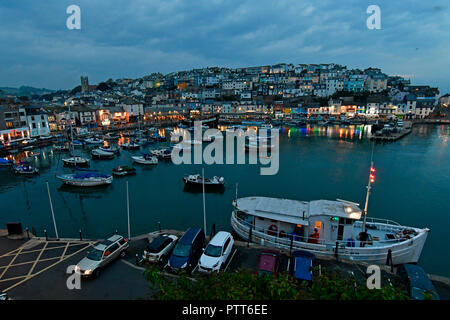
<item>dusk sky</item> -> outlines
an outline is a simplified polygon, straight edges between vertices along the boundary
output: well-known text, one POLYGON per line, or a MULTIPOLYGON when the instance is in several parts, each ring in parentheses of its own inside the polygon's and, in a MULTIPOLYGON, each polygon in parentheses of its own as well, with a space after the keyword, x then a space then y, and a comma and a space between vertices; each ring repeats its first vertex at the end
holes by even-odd
POLYGON ((450 35, 450 3, 446 0, 428 1, 402 0, 341 0, 271 0, 160 0, 90 0, 1 0, 0 7, 0 85, 15 87, 23 85, 53 89, 70 89, 80 84, 80 75, 88 75, 90 83, 123 77, 137 78, 156 71, 164 73, 211 66, 236 67, 266 65, 280 63, 338 63, 353 68, 379 67, 388 75, 402 75, 411 79, 413 84, 427 84, 439 87, 442 94, 450 91, 450 35), (66 25, 67 16, 66 8, 73 3, 81 7, 81 30, 67 30, 66 25), (370 30, 366 27, 367 7, 373 4, 381 7, 381 30, 370 30))

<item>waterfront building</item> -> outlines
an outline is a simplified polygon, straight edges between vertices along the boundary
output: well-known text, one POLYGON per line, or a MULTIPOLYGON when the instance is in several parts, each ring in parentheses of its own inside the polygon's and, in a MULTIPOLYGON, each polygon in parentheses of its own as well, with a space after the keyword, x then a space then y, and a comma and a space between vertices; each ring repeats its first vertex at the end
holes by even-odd
POLYGON ((48 117, 47 113, 42 110, 38 107, 30 106, 25 107, 26 119, 27 125, 29 129, 30 135, 33 138, 43 136, 47 136, 50 134, 50 130, 48 122, 48 117))
POLYGON ((0 142, 5 145, 26 139, 30 137, 29 129, 27 125, 25 109, 23 107, 11 106, 0 106, 0 142))

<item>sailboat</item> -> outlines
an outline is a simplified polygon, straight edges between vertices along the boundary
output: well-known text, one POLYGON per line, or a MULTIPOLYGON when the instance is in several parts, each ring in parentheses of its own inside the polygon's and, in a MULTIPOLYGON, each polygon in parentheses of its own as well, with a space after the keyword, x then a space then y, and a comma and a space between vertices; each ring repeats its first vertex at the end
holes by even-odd
POLYGON ((73 132, 72 127, 72 122, 70 110, 70 104, 69 106, 70 126, 70 132, 71 136, 70 143, 70 153, 71 157, 62 159, 64 165, 73 167, 80 166, 89 166, 89 159, 79 156, 74 156, 73 132))

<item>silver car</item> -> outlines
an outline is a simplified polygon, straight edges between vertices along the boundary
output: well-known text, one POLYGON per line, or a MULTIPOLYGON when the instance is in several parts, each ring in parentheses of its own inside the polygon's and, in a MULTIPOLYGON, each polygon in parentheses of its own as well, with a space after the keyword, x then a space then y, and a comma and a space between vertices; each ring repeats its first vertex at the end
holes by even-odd
POLYGON ((105 266, 120 256, 122 258, 126 256, 126 251, 129 247, 128 240, 122 236, 118 235, 114 235, 97 245, 91 250, 88 252, 87 256, 80 261, 75 267, 75 271, 79 273, 83 276, 91 276, 98 277, 105 266))

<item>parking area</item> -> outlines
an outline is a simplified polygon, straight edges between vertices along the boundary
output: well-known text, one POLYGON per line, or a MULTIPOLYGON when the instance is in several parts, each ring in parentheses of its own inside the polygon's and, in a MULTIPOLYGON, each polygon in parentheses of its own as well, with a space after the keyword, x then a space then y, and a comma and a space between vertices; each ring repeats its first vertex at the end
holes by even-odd
POLYGON ((15 249, 0 255, 0 290, 6 292, 22 284, 40 274, 54 267, 60 263, 92 246, 95 242, 87 241, 47 241, 34 239, 24 243, 15 249))
MULTIPOLYGON (((69 289, 67 285, 68 278, 67 267, 78 263, 97 242, 91 241, 49 241, 33 239, 27 242, 9 242, 2 238, 0 240, 0 290, 7 293, 11 299, 96 299, 100 300, 109 299, 122 299, 126 300, 143 299, 152 296, 153 292, 149 283, 142 277, 145 266, 142 260, 142 254, 148 243, 147 234, 133 239, 129 243, 129 247, 125 258, 115 260, 104 269, 99 278, 90 278, 82 279, 80 289, 69 289)), ((256 271, 258 267, 260 252, 269 248, 263 246, 236 241, 224 268, 227 272, 232 272, 242 269, 256 271)), ((366 280, 366 270, 364 266, 354 263, 338 262, 333 259, 325 260, 319 258, 318 263, 322 269, 334 270, 339 269, 343 275, 352 275, 362 282, 366 280)), ((279 272, 286 272, 289 267, 289 252, 281 251, 279 272)), ((449 299, 449 286, 435 283, 439 293, 442 299, 449 299)), ((386 284, 393 278, 392 274, 382 269, 382 284, 386 284)), ((181 236, 182 232, 171 230, 161 232, 174 234, 181 236)), ((149 236, 154 238, 161 233, 155 232, 149 236)), ((163 272, 165 262, 158 265, 163 272)), ((194 270, 191 277, 196 278, 198 273, 194 270)))

